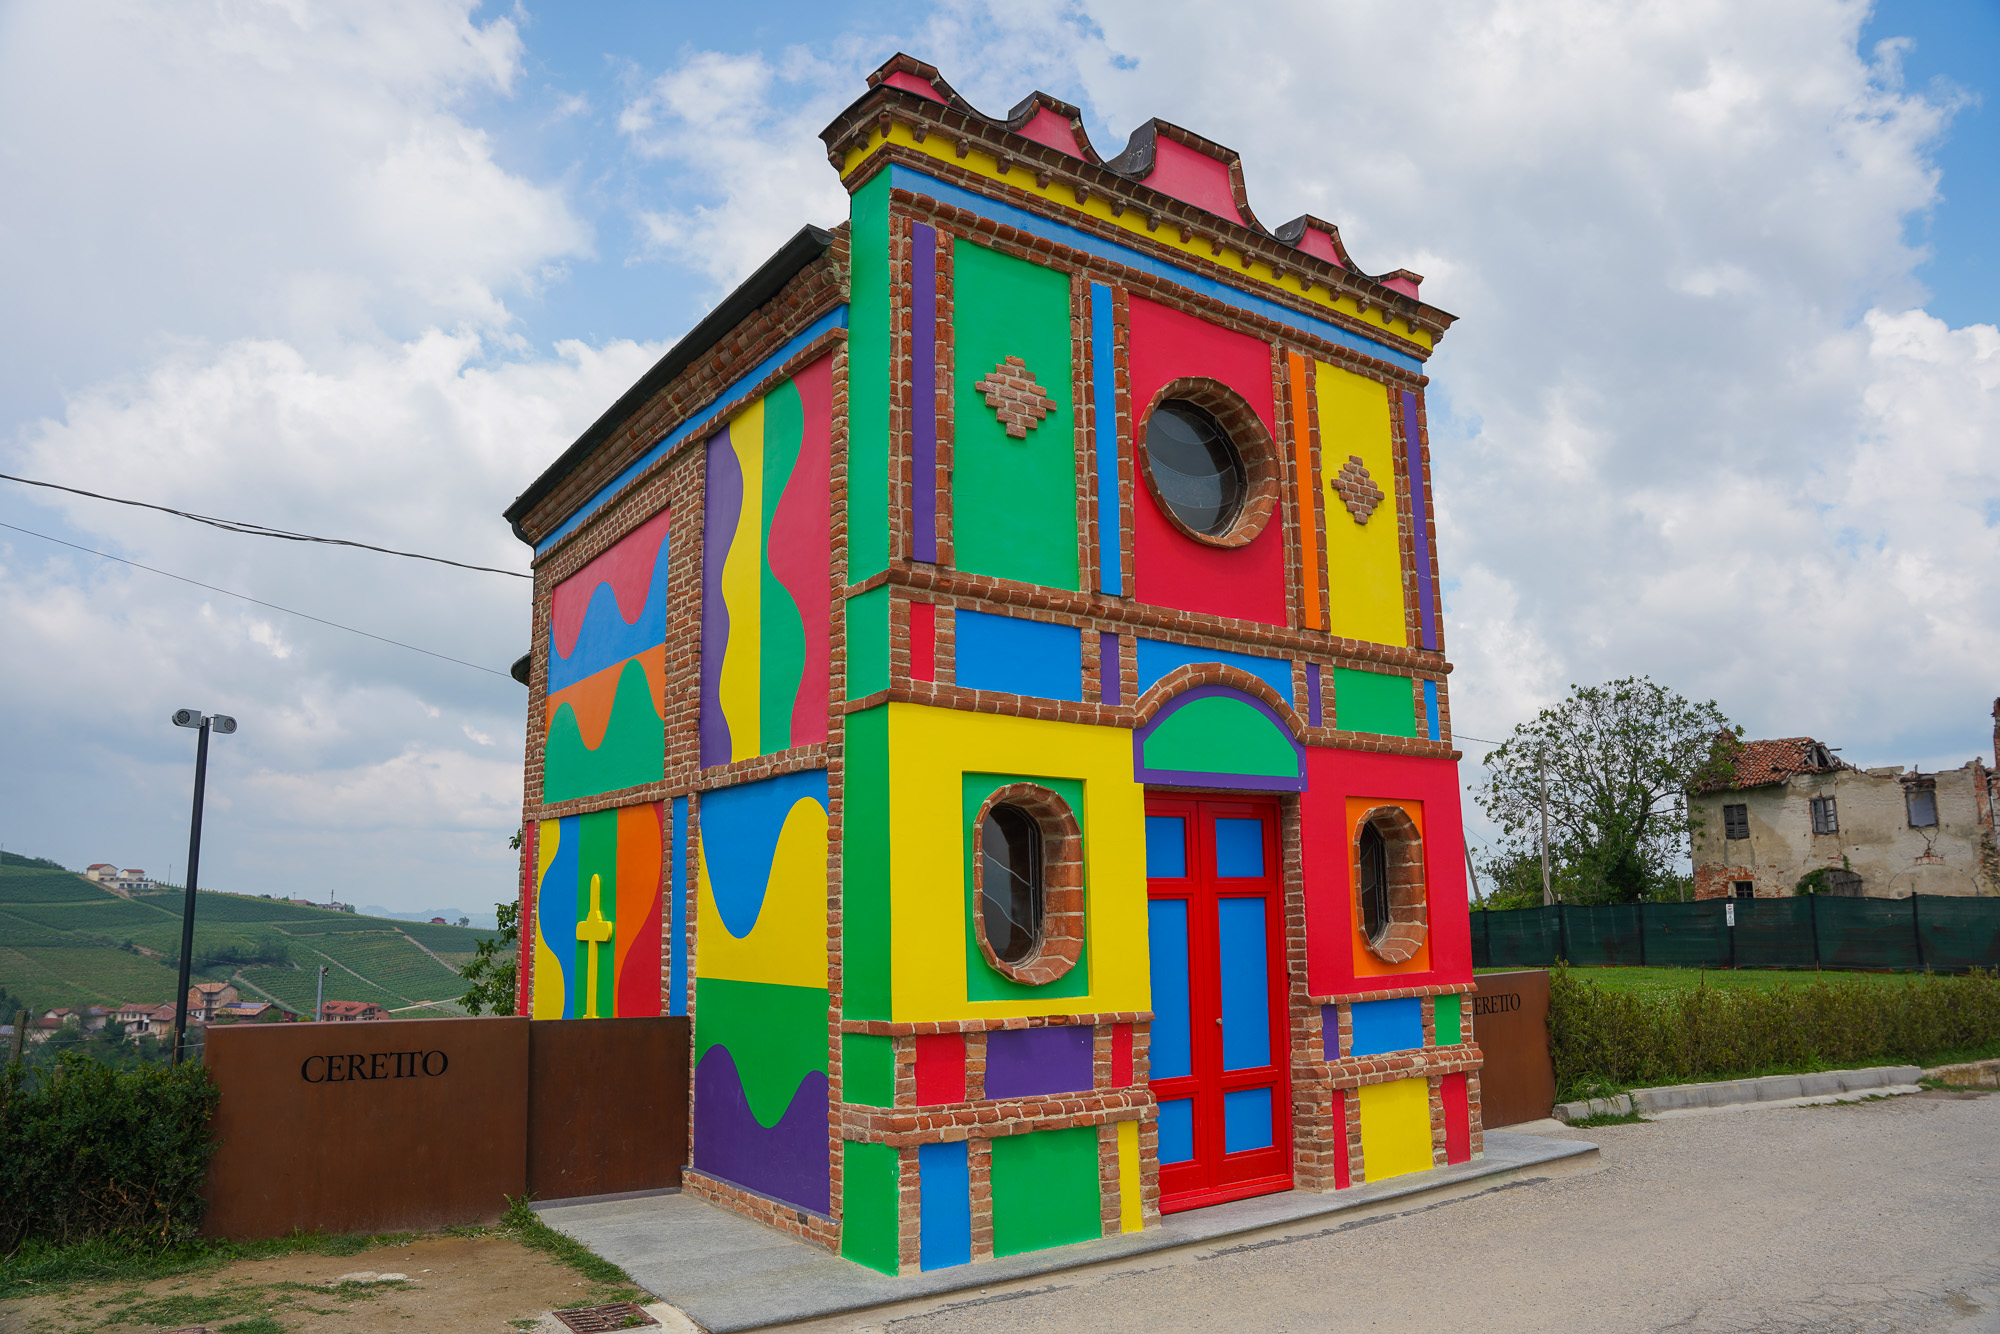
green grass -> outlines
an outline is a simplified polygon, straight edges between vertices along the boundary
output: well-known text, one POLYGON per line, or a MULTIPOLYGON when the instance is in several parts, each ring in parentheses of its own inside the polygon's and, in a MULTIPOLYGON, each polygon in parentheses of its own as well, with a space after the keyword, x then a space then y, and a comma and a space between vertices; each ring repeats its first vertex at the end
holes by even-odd
MULTIPOLYGON (((1782 984, 1797 986, 1821 979, 1835 983, 1851 982, 1883 986, 1903 986, 1920 974, 1910 973, 1821 970, 1743 969, 1710 970, 1679 968, 1624 966, 1571 967, 1571 976, 1610 989, 1657 999, 1694 989, 1698 985, 1733 991, 1772 991, 1782 984)), ((1509 969, 1481 969, 1480 973, 1514 971, 1509 969)))
POLYGON ((577 1305, 593 1305, 642 1300, 646 1295, 621 1268, 597 1255, 572 1238, 547 1226, 530 1208, 530 1196, 509 1197, 509 1206, 502 1220, 501 1227, 524 1246, 548 1254, 597 1286, 577 1305))
MULTIPOLYGON (((0 983, 36 1009, 172 1001, 177 978, 164 957, 178 954, 184 896, 179 892, 139 895, 127 900, 69 872, 0 865, 0 983), (163 956, 156 959, 118 947, 128 941, 163 956)), ((371 1002, 395 1010, 426 1002, 455 1000, 466 988, 452 967, 418 949, 415 939, 443 955, 470 957, 473 943, 492 932, 391 920, 303 907, 279 900, 204 891, 197 897, 195 958, 228 945, 253 947, 275 937, 290 947, 291 965, 254 965, 243 970, 244 978, 298 1014, 311 1013, 319 964, 328 963, 325 999, 371 1002)), ((234 967, 218 965, 198 972, 206 980, 230 980, 234 967)), ((456 1006, 436 1006, 428 1013, 462 1013, 456 1006)), ((265 998, 245 988, 245 999, 265 998)))

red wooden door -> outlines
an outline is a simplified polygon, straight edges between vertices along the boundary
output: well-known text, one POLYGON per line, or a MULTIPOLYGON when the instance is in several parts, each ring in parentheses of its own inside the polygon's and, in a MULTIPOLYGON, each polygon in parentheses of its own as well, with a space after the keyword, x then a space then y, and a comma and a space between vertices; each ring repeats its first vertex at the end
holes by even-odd
POLYGON ((1151 1086, 1159 1104, 1161 1210, 1169 1212, 1291 1188, 1288 1061, 1283 933, 1284 911, 1276 802, 1258 799, 1149 795, 1146 810, 1152 991, 1151 1086))

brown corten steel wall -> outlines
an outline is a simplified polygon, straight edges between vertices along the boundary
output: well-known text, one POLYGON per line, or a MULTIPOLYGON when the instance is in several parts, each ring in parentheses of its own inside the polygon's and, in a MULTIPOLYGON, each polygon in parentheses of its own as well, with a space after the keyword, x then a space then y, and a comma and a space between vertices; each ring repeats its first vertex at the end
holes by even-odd
POLYGON ((535 1021, 528 1029, 526 1188, 538 1199, 559 1199, 679 1186, 688 1142, 688 1058, 691 1025, 683 1016, 535 1021), (646 1127, 643 1134, 632 1134, 634 1125, 646 1127))
POLYGON ((1485 1062, 1480 1074, 1483 1120, 1488 1126, 1503 1126, 1548 1117, 1554 1105, 1556 1089, 1548 1038, 1549 978, 1544 970, 1480 974, 1476 979, 1477 991, 1468 999, 1485 1062))
POLYGON ((205 1235, 236 1238, 279 1236, 298 1229, 344 1232, 403 1230, 498 1220, 509 1196, 527 1191, 528 1021, 507 1016, 475 1019, 396 1020, 367 1023, 212 1027, 204 1062, 223 1093, 211 1129, 218 1146, 209 1171, 205 1235))

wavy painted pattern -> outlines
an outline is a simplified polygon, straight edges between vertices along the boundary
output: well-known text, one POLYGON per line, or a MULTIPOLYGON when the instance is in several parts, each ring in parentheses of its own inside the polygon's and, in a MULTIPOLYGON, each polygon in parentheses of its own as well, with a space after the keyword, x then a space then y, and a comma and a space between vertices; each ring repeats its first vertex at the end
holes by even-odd
POLYGON ((557 586, 551 598, 542 798, 549 802, 592 796, 658 781, 664 774, 665 661, 670 514, 663 510, 557 586))
POLYGON ((828 680, 830 499, 831 359, 817 360, 744 410, 708 441, 704 523, 700 744, 703 765, 723 764, 825 740, 828 680))
POLYGON ((826 1150, 828 989, 699 977, 695 1009, 696 1073, 693 1160, 697 1169, 823 1214, 829 1209, 829 1158, 826 1150))
POLYGON ((529 1011, 532 1018, 657 1016, 661 1011, 663 837, 661 803, 648 803, 541 822, 537 832, 538 870, 533 924, 535 965, 529 1011))
POLYGON ((825 771, 812 771, 711 793, 703 802, 703 837, 698 858, 697 939, 700 945, 699 972, 701 977, 797 986, 824 986, 827 974, 827 788, 825 771), (717 803, 723 797, 737 797, 733 803, 717 803))

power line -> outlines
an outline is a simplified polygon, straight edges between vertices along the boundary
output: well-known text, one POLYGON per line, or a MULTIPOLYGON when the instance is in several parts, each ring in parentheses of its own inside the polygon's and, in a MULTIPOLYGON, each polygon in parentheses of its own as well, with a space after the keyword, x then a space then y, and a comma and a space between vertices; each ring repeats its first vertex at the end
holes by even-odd
POLYGON ((121 563, 201 588, 359 635, 381 642, 508 679, 512 679, 508 674, 329 620, 143 564, 10 524, 0 522, 0 527, 39 538, 105 559, 121 563))
POLYGON ((157 504, 116 497, 59 484, 0 473, 0 479, 60 491, 128 506, 150 509, 235 533, 301 542, 342 546, 442 564, 468 570, 500 574, 523 579, 532 579, 532 575, 517 571, 474 565, 434 556, 403 551, 361 542, 303 534, 245 521, 236 521, 201 515, 157 504))

